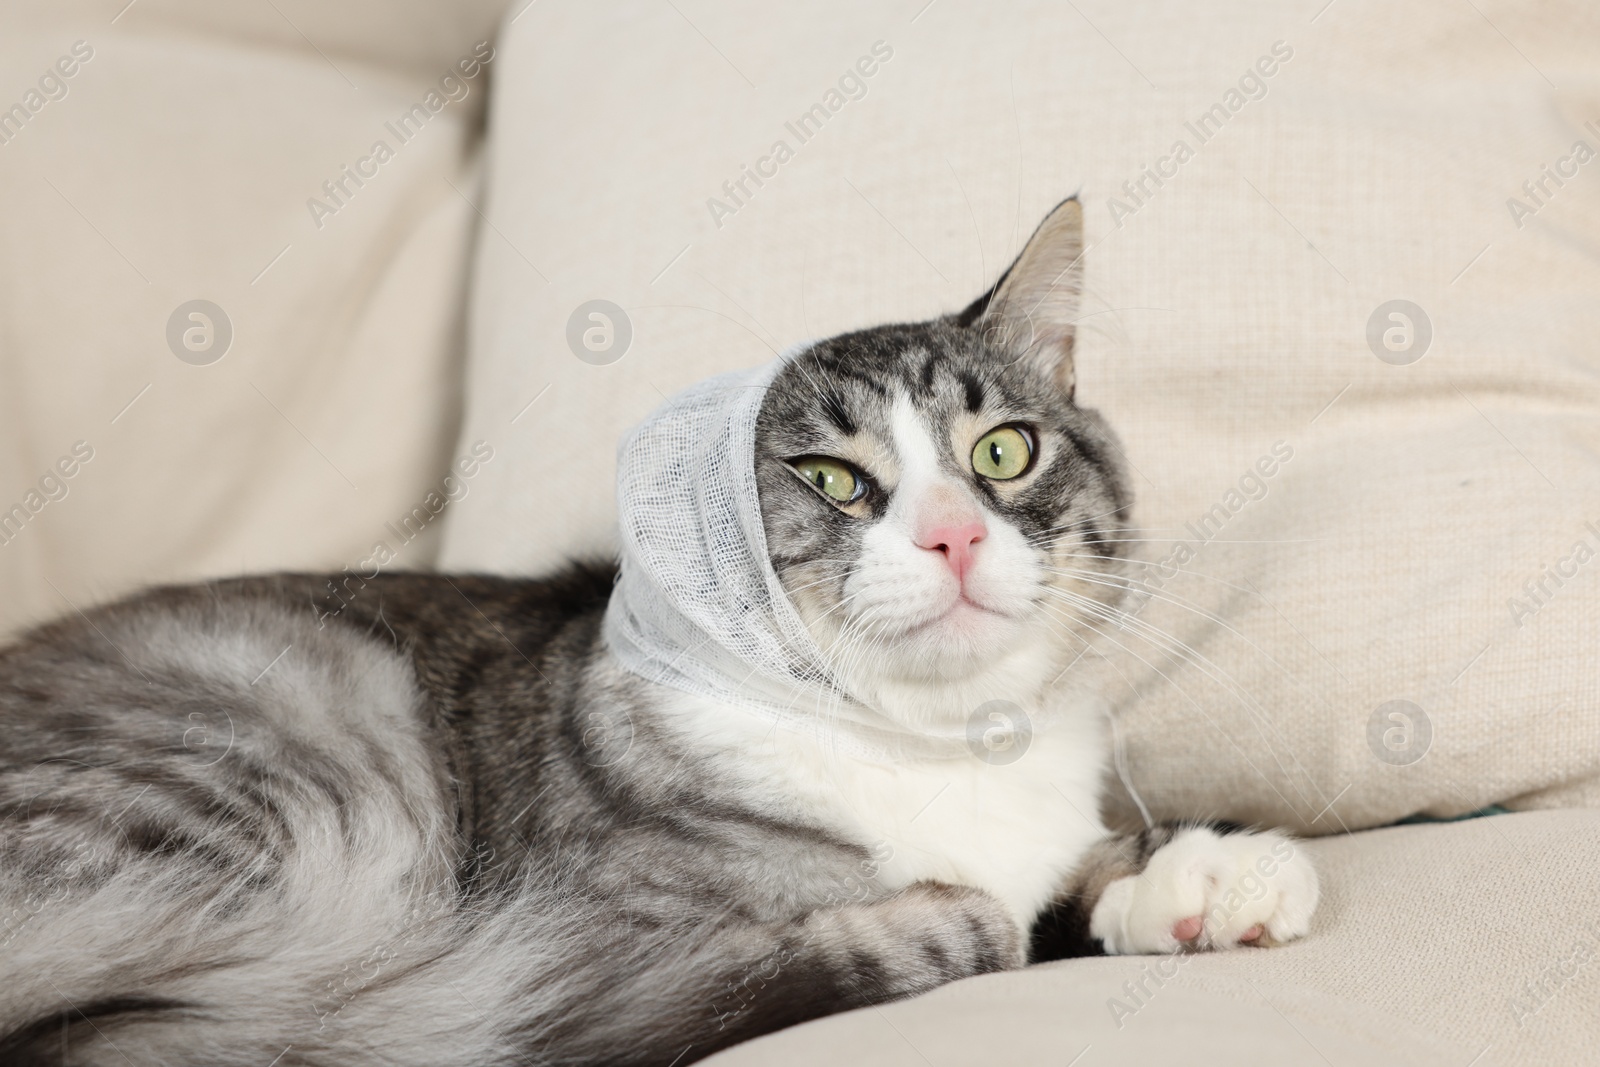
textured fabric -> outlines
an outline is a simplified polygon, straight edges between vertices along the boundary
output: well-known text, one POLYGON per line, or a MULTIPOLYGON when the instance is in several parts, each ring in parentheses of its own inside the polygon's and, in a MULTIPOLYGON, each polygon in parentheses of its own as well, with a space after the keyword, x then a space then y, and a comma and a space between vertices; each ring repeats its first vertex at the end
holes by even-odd
POLYGON ((1421 809, 1447 815, 1501 802, 1522 808, 1600 801, 1600 539, 1600 394, 1600 163, 1578 161, 1577 140, 1600 150, 1600 25, 1582 2, 1415 5, 1349 0, 1294 11, 1266 2, 1190 7, 1016 2, 894 11, 839 2, 760 9, 720 2, 680 6, 532 6, 502 40, 487 233, 476 268, 466 439, 505 441, 502 455, 450 521, 444 564, 532 571, 615 543, 610 446, 669 394, 716 372, 759 364, 791 340, 958 310, 991 283, 1051 205, 1076 190, 1087 205, 1086 303, 1077 344, 1078 400, 1101 409, 1124 440, 1153 578, 1136 623, 1108 635, 1105 675, 1134 783, 1157 818, 1215 815, 1321 832, 1383 824, 1421 809), (564 339, 574 309, 599 297, 626 308, 632 344, 606 366, 577 358, 564 339), (1427 322, 1393 320, 1383 306, 1397 299, 1420 305, 1427 322))
POLYGON ((646 677, 689 693, 730 700, 768 700, 780 709, 798 702, 810 708, 842 692, 784 591, 768 556, 752 459, 757 417, 766 388, 782 364, 775 361, 757 368, 717 376, 670 399, 624 441, 619 450, 617 495, 622 547, 619 578, 605 617, 604 639, 625 666, 646 677))
POLYGON ((0 633, 155 582, 281 568, 356 569, 382 541, 398 556, 391 566, 427 566, 436 548, 434 509, 459 424, 462 306, 474 213, 480 127, 493 61, 423 124, 412 112, 479 40, 492 38, 504 0, 237 4, 194 0, 0 0, 0 354, 0 633), (218 360, 183 343, 221 345, 222 320, 205 324, 174 313, 197 298, 221 307, 232 336, 218 360), (385 127, 405 114, 415 131, 404 143, 385 127), (369 158, 380 140, 394 153, 380 165, 369 158))
POLYGON ((1325 896, 1307 938, 1285 947, 1194 956, 1077 959, 961 982, 916 999, 817 1021, 730 1050, 706 1062, 722 1067, 786 1067, 836 1062, 911 1067, 993 1064, 1085 1067, 1171 1063, 1268 1065, 1332 1063, 1381 1067, 1499 1067, 1600 1063, 1600 928, 1594 913, 1594 871, 1600 868, 1600 812, 1519 813, 1455 824, 1402 827, 1310 842, 1325 896))
POLYGON ((620 575, 605 617, 604 639, 625 666, 648 678, 691 693, 733 700, 771 688, 782 705, 803 693, 823 699, 839 689, 781 585, 767 554, 752 456, 760 403, 781 362, 775 361, 759 368, 717 376, 670 399, 624 441, 619 450, 617 494, 622 546, 620 575))

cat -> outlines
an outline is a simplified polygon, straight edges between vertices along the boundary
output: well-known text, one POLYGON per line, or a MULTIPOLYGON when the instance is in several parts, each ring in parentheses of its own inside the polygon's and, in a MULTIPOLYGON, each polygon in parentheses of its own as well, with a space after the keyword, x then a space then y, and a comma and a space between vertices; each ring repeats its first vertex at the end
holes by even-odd
POLYGON ((760 375, 697 394, 712 425, 730 388, 754 425, 691 453, 674 449, 691 401, 673 402, 622 449, 622 564, 578 561, 541 579, 413 574, 248 577, 161 589, 37 628, 0 652, 0 1060, 10 1064, 331 1065, 682 1064, 803 1020, 917 994, 958 979, 1068 956, 1270 946, 1306 935, 1319 895, 1311 860, 1284 834, 1194 823, 1110 834, 1097 814, 1109 753, 1103 704, 1074 668, 1128 593, 1131 496, 1113 431, 1075 398, 1073 344, 1085 249, 1076 199, 1052 210, 993 288, 956 316, 854 332, 797 348, 760 375), (752 486, 759 519, 738 526, 724 479, 752 486))

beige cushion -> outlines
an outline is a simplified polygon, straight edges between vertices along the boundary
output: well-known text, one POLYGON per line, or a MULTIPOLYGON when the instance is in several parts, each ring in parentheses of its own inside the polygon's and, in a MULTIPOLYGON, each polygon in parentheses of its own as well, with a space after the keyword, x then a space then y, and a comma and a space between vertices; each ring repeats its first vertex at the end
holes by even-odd
POLYGON ((936 1064, 1080 1065, 1086 1067, 1172 1063, 1264 1065, 1311 1064, 1473 1067, 1593 1063, 1600 1043, 1600 929, 1593 912, 1595 870, 1600 869, 1600 813, 1567 811, 1506 815, 1456 824, 1404 827, 1306 843, 1320 869, 1326 897, 1307 939, 1289 946, 1196 956, 1101 958, 1067 961, 956 983, 914 1000, 820 1020, 733 1049, 709 1061, 719 1067, 785 1067, 838 1062, 914 1067, 936 1064))
MULTIPOLYGON (((282 567, 355 566, 443 478, 457 431, 461 309, 468 244, 478 220, 473 208, 484 74, 403 145, 384 127, 425 95, 476 42, 492 36, 502 0, 451 4, 277 1, 276 5, 112 1, 5 5, 0 15, 0 108, 25 107, 0 125, 0 629, 4 631, 150 582, 282 567), (204 366, 181 361, 167 343, 168 317, 194 298, 220 305, 233 327, 224 358, 204 366), (340 210, 315 224, 307 202, 383 139, 396 153, 340 210)), ((405 564, 427 565, 433 550, 425 540, 402 549, 405 564)))
POLYGON ((1087 206, 1089 302, 1081 326, 1079 397, 1121 428, 1152 562, 1187 546, 1194 557, 1115 643, 1106 672, 1137 787, 1156 817, 1210 815, 1287 824, 1313 833, 1384 823, 1413 811, 1464 812, 1498 800, 1532 808, 1600 799, 1600 564, 1583 567, 1534 615, 1507 604, 1582 539, 1600 550, 1600 345, 1600 161, 1576 164, 1574 141, 1600 148, 1600 28, 1583 2, 1406 6, 1342 0, 1318 14, 1259 4, 1162 10, 1020 2, 976 8, 942 2, 891 17, 844 2, 756 12, 738 4, 531 7, 504 35, 489 187, 492 224, 478 252, 466 440, 493 441, 500 457, 450 521, 444 564, 534 571, 611 543, 613 442, 667 393, 807 337, 959 309, 995 277, 1052 203, 1079 190, 1087 206), (626 307, 634 336, 621 361, 599 367, 576 357, 565 340, 570 315, 597 297, 626 307), (1369 318, 1395 298, 1420 303, 1433 327, 1427 354, 1406 366, 1380 360, 1367 341, 1369 318), (1579 174, 1516 220, 1506 203, 1547 164, 1579 174), (1392 700, 1416 704, 1431 725, 1431 748, 1419 762, 1421 720, 1390 720, 1392 700), (838 108, 802 143, 790 126, 817 104, 838 108), (1188 126, 1219 107, 1204 144, 1188 126), (781 139, 793 157, 767 161, 781 139))

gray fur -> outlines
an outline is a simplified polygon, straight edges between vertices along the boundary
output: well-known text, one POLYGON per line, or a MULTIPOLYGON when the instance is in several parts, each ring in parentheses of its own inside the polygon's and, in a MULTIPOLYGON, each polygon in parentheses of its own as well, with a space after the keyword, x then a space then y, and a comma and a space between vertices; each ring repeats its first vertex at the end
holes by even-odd
POLYGON ((287 576, 163 590, 41 630, 0 654, 0 704, 8 729, 0 791, 0 888, 7 902, 0 998, 9 1062, 73 1063, 266 1063, 292 1045, 280 1064, 666 1063, 841 1007, 910 995, 956 978, 1021 962, 1020 931, 982 892, 932 884, 884 894, 869 850, 771 817, 650 721, 647 685, 612 668, 594 642, 610 571, 597 566, 538 581, 398 575, 370 580, 319 630, 323 579, 287 576), (605 702, 614 727, 588 713, 605 702))
MULTIPOLYGON (((842 840, 823 827, 775 817, 761 796, 667 730, 653 712, 662 695, 610 662, 598 630, 614 572, 609 564, 578 564, 542 580, 414 575, 249 578, 157 590, 38 629, 0 653, 0 1059, 11 1064, 435 1065, 688 1063, 729 1044, 816 1016, 915 994, 960 977, 1022 965, 1028 939, 997 901, 981 890, 923 882, 891 893, 879 883, 872 842, 842 840)), ((1018 267, 1006 285, 958 318, 851 334, 822 344, 779 378, 762 413, 757 462, 772 553, 787 581, 801 581, 814 560, 849 557, 848 525, 822 523, 781 460, 825 443, 841 418, 871 426, 886 382, 903 382, 932 424, 998 396, 1070 444, 1025 493, 996 503, 1032 537, 1068 531, 1112 557, 1130 497, 1099 417, 1070 404, 1070 334, 1023 333, 1018 267), (839 385, 824 397, 806 377, 820 374, 839 385)), ((1101 872, 1064 888, 1055 927, 1081 926, 1106 880, 1101 872)), ((1034 957, 1095 950, 1093 944, 1034 933, 1034 957)))

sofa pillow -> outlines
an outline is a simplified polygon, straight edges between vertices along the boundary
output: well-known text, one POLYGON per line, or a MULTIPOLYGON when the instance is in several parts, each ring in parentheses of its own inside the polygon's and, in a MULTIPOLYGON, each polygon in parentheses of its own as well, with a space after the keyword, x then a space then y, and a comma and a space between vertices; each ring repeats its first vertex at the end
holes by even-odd
POLYGON ((1543 807, 1600 801, 1600 234, 1600 28, 1580 2, 1402 6, 1359 0, 1291 11, 1270 2, 1191 7, 1099 4, 912 4, 891 13, 841 2, 758 10, 717 3, 534 6, 504 30, 485 229, 476 266, 465 442, 492 441, 498 458, 448 522, 443 564, 530 573, 612 544, 612 444, 666 395, 717 370, 752 365, 799 339, 958 310, 991 283, 1051 205, 1076 191, 1088 209, 1088 303, 1080 323, 1077 395, 1120 429, 1138 501, 1141 590, 1127 619, 1080 669, 1101 673, 1134 792, 1113 797, 1114 818, 1217 816, 1323 833, 1487 806, 1543 807))
POLYGON ((480 132, 500 3, 298 3, 220 5, 188 0, 5 6, 0 40, 0 338, 0 632, 86 606, 144 583, 266 569, 356 566, 387 539, 405 565, 428 565, 437 533, 403 544, 387 527, 415 514, 443 482, 458 429, 462 307, 468 250, 474 231, 480 132))

